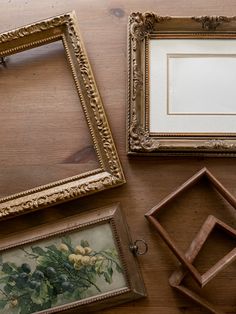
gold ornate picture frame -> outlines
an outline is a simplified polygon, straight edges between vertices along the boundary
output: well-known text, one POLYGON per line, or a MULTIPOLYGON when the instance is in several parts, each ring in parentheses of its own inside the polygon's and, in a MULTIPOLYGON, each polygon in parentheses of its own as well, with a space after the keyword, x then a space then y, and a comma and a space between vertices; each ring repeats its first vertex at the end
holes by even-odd
POLYGON ((119 204, 114 204, 86 212, 20 233, 11 236, 0 241, 0 267, 1 271, 0 282, 1 290, 6 292, 0 294, 0 310, 18 313, 22 312, 33 313, 57 313, 69 310, 75 312, 86 313, 138 299, 147 295, 136 257, 132 250, 133 245, 126 222, 119 204))
POLYGON ((13 54, 51 43, 57 41, 62 41, 76 87, 79 98, 92 139, 94 148, 100 165, 97 169, 80 174, 75 173, 74 177, 70 177, 25 191, 5 197, 0 199, 0 218, 6 218, 39 209, 69 200, 117 186, 126 183, 106 116, 103 105, 81 37, 78 26, 77 19, 74 12, 57 16, 32 24, 4 33, 0 34, 0 57, 4 67, 4 58, 13 54))
POLYGON ((233 75, 236 64, 236 17, 219 16, 181 17, 160 16, 155 13, 137 13, 130 14, 128 29, 128 91, 127 136, 127 153, 131 155, 176 155, 235 156, 236 150, 236 143, 234 83, 233 75))

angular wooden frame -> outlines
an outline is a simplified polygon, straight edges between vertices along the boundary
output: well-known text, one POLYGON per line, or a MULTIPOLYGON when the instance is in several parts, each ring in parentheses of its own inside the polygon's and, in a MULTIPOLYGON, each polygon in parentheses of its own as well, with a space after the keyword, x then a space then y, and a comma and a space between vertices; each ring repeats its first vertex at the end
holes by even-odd
POLYGON ((32 189, 0 199, 0 218, 6 218, 39 209, 106 189, 123 184, 125 180, 121 166, 100 96, 95 81, 81 37, 78 26, 77 20, 74 12, 61 15, 51 18, 4 33, 0 34, 0 58, 52 42, 62 40, 75 83, 78 94, 93 141, 94 146, 100 165, 98 169, 91 171, 42 186, 36 187, 32 189))
POLYGON ((201 275, 183 251, 180 249, 178 247, 165 229, 158 220, 158 214, 164 206, 171 202, 179 195, 195 184, 203 177, 207 178, 213 186, 224 198, 228 203, 232 205, 235 210, 236 208, 236 200, 222 184, 205 168, 203 168, 173 192, 164 199, 157 205, 145 214, 145 216, 149 222, 153 225, 159 234, 171 250, 179 260, 188 270, 199 285, 203 287, 209 280, 209 276, 211 276, 211 274, 206 275, 205 277, 201 275))
POLYGON ((111 229, 121 265, 123 271, 123 275, 125 279, 125 287, 88 297, 68 304, 61 305, 40 311, 40 313, 52 313, 63 312, 70 309, 77 313, 78 309, 80 313, 87 313, 95 310, 100 310, 106 307, 112 306, 137 299, 146 296, 145 288, 135 255, 131 249, 133 245, 124 216, 118 203, 112 205, 104 207, 87 212, 82 213, 78 215, 63 219, 60 221, 35 228, 22 233, 13 235, 5 239, 0 239, 0 253, 2 253, 15 248, 24 248, 25 245, 30 244, 37 243, 42 240, 47 240, 52 238, 64 236, 76 231, 80 231, 105 224, 109 224, 111 229))
MULTIPOLYGON (((236 240, 236 230, 227 225, 213 216, 209 215, 206 219, 201 228, 189 247, 185 255, 189 262, 193 264, 194 261, 198 255, 207 239, 214 228, 217 227, 228 234, 236 240)), ((169 279, 169 282, 172 287, 191 298, 192 300, 201 305, 207 309, 212 313, 219 314, 224 314, 220 309, 216 308, 214 304, 212 304, 199 295, 182 284, 182 280, 183 281, 188 272, 185 268, 181 266, 173 272, 169 279)), ((236 246, 231 251, 222 258, 204 274, 200 277, 202 277, 203 286, 211 280, 223 269, 236 260, 236 246)))
POLYGON ((206 309, 211 313, 216 314, 226 314, 220 310, 220 309, 210 302, 201 296, 198 295, 198 294, 182 284, 182 282, 187 274, 187 273, 182 267, 178 267, 180 268, 176 269, 169 279, 170 286, 172 287, 184 295, 188 297, 196 303, 202 306, 206 309), (172 282, 173 278, 175 281, 176 277, 178 277, 178 282, 176 281, 172 282))
POLYGON ((236 133, 220 133, 216 134, 208 133, 185 133, 167 133, 150 133, 149 114, 150 107, 149 98, 150 71, 149 54, 149 45, 150 39, 178 39, 182 38, 195 39, 236 39, 236 17, 217 16, 181 17, 160 16, 154 13, 141 13, 137 12, 131 14, 129 18, 128 33, 128 72, 129 70, 128 85, 127 140, 127 153, 133 155, 186 155, 225 156, 236 156, 236 133))

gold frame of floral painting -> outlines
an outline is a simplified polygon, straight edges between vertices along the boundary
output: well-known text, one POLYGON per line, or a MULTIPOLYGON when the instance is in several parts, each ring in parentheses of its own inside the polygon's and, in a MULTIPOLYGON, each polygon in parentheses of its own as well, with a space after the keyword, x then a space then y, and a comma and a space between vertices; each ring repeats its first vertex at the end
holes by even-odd
POLYGON ((125 180, 119 159, 106 116, 103 105, 81 37, 75 13, 73 12, 57 16, 32 24, 4 33, 0 34, 0 59, 15 53, 27 50, 53 42, 61 40, 64 46, 66 55, 72 72, 78 94, 92 138, 94 146, 99 162, 99 168, 92 171, 87 172, 67 178, 12 195, 0 199, 0 218, 6 218, 39 209, 96 192, 123 184, 125 180))
POLYGON ((0 284, 2 293, 1 298, 4 302, 0 302, 0 307, 29 307, 28 311, 40 313, 52 313, 63 312, 69 309, 76 312, 85 313, 137 299, 146 296, 145 288, 136 258, 131 248, 133 246, 125 219, 118 203, 105 207, 86 212, 49 224, 32 229, 0 240, 1 272, 0 284), (24 289, 20 289, 20 280, 25 276, 24 289), (28 301, 24 302, 21 298, 22 292, 28 301), (66 291, 72 283, 71 291, 66 291), (38 282, 38 288, 32 287, 38 282), (54 295, 47 298, 49 292, 54 295), (10 284, 11 290, 6 289, 10 284), (54 299, 54 303, 50 302, 54 299))
MULTIPOLYGON (((211 156, 236 156, 236 132, 210 132, 202 131, 200 123, 196 125, 197 132, 176 132, 174 126, 171 132, 151 131, 151 61, 150 44, 151 40, 155 40, 162 39, 167 40, 172 39, 177 40, 200 39, 205 40, 220 39, 231 40, 236 38, 236 17, 216 16, 197 16, 183 17, 161 16, 155 13, 149 12, 144 13, 136 12, 130 14, 128 28, 128 94, 127 123, 127 153, 130 155, 156 155, 160 156, 164 155, 211 156)), ((160 106, 164 107, 165 97, 162 105, 157 98, 155 101, 155 117, 159 114, 159 118, 155 118, 156 124, 160 123, 160 106)), ((168 94, 164 89, 169 87, 164 78, 160 88, 164 95, 168 94)), ((155 79, 155 87, 157 84, 157 79, 155 79)), ((165 125, 164 119, 161 123, 165 125)), ((155 72, 157 75, 157 65, 155 72)), ((164 113, 165 109, 161 109, 164 113)), ((168 129, 167 127, 161 128, 168 129)))

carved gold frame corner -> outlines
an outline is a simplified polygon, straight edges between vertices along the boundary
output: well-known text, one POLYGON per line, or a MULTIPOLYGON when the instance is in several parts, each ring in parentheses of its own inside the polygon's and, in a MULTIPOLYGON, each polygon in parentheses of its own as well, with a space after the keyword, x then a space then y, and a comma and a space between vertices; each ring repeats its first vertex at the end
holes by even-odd
POLYGON ((79 30, 78 24, 75 12, 71 12, 28 25, 8 32, 0 34, 0 58, 56 41, 62 40, 75 83, 77 91, 93 141, 94 146, 100 165, 98 169, 41 186, 6 197, 0 199, 0 219, 7 218, 42 208, 97 192, 120 185, 125 183, 125 179, 106 116, 103 105, 86 52, 79 30))
POLYGON ((128 26, 128 96, 127 129, 127 153, 130 155, 161 155, 214 156, 236 156, 236 133, 230 134, 213 134, 209 133, 203 134, 198 133, 190 134, 151 134, 149 126, 149 85, 150 81, 149 74, 149 44, 150 38, 154 39, 159 38, 182 38, 229 39, 236 38, 236 16, 204 16, 182 17, 160 16, 158 14, 150 12, 142 13, 136 12, 130 14, 128 26))

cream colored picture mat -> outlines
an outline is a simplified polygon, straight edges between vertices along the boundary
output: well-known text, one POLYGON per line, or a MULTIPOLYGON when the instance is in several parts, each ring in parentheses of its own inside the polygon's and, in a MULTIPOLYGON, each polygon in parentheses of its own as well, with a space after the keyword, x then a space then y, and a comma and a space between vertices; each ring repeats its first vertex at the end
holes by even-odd
POLYGON ((175 39, 152 39, 150 42, 150 133, 235 133, 236 129, 236 90, 234 82, 236 82, 236 40, 229 40, 175 39))

